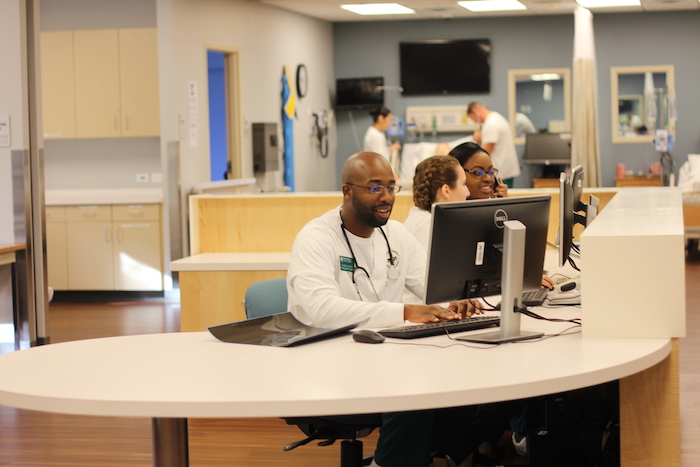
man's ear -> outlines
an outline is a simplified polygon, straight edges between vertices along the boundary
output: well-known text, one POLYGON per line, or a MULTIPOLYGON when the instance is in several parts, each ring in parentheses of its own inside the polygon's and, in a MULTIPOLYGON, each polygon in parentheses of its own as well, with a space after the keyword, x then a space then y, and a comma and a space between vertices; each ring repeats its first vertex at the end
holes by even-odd
POLYGON ((343 197, 350 197, 351 188, 349 185, 343 184, 341 189, 343 194, 343 197))

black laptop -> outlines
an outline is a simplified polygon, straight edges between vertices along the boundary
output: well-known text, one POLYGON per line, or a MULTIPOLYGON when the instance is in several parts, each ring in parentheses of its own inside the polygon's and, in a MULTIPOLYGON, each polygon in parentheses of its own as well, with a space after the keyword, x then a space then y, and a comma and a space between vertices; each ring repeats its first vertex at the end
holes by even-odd
POLYGON ((210 333, 223 342, 282 347, 290 347, 308 343, 347 333, 361 323, 357 323, 337 328, 316 328, 308 326, 300 322, 288 311, 280 314, 229 323, 208 327, 210 333))

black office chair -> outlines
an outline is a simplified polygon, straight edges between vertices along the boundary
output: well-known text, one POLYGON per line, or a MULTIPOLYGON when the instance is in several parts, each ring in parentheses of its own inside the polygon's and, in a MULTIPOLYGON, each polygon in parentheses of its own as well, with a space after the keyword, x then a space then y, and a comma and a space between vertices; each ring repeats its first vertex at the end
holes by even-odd
MULTIPOLYGON (((319 441, 318 446, 328 446, 341 439, 341 467, 359 467, 371 464, 372 457, 363 457, 363 444, 360 438, 366 437, 381 425, 381 414, 361 414, 359 415, 335 415, 312 417, 298 417, 284 418, 288 425, 297 425, 307 436, 306 438, 289 444, 283 448, 287 451, 314 441, 319 441)), ((287 311, 287 297, 286 278, 261 281, 251 285, 246 291, 244 307, 247 319, 263 317, 287 311)))

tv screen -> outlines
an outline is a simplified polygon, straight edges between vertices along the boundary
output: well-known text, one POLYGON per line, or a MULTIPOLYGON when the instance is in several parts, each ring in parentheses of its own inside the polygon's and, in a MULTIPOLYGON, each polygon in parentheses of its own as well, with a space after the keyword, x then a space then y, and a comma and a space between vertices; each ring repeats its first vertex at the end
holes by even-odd
POLYGON ((369 78, 345 78, 336 80, 336 109, 364 109, 373 108, 384 104, 384 91, 380 88, 384 83, 383 77, 371 77, 369 78))
POLYGON ((489 39, 478 39, 474 40, 438 40, 415 42, 400 42, 400 63, 401 85, 404 95, 438 95, 461 94, 478 94, 490 92, 490 61, 491 47, 489 39))

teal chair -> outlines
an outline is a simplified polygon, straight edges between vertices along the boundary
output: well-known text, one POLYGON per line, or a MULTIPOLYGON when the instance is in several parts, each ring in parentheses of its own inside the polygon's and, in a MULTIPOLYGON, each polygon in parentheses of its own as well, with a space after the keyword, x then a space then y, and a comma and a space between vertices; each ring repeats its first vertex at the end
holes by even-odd
POLYGON ((246 316, 248 319, 264 317, 285 312, 287 311, 287 305, 288 297, 286 285, 286 278, 277 278, 258 282, 251 285, 246 291, 244 301, 246 316))
MULTIPOLYGON (((364 458, 362 451, 362 442, 358 439, 369 435, 373 430, 381 425, 381 414, 368 414, 364 415, 351 415, 320 417, 305 417, 283 418, 288 424, 298 426, 308 438, 286 445, 283 450, 290 450, 316 440, 323 446, 332 444, 337 440, 341 440, 341 466, 359 467, 369 465, 371 457, 364 458)), ((285 278, 260 281, 253 284, 246 290, 244 302, 246 315, 248 319, 258 318, 286 312, 288 297, 285 278)))

